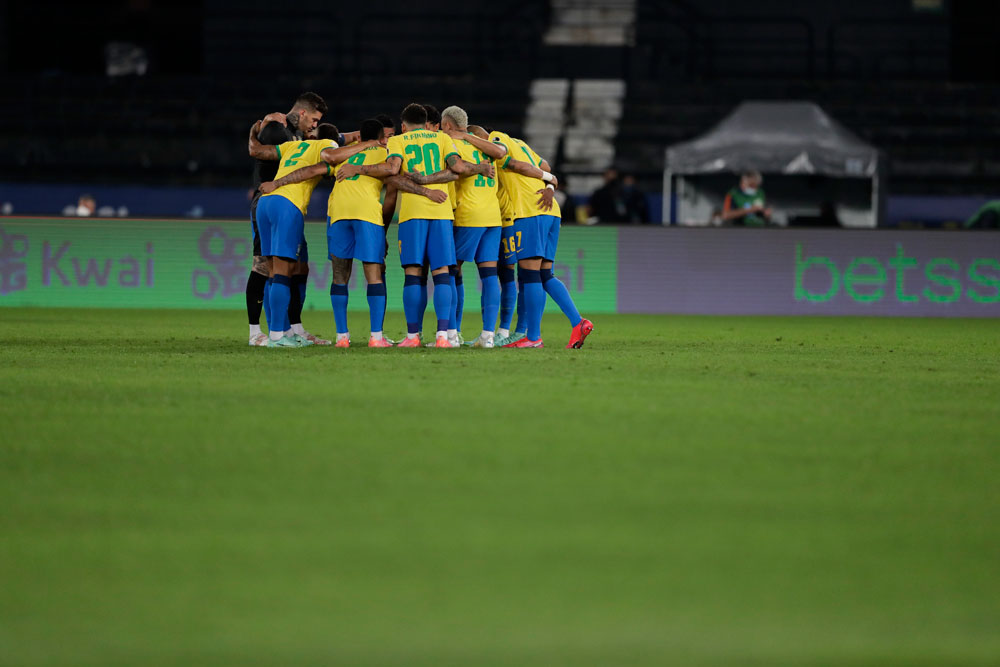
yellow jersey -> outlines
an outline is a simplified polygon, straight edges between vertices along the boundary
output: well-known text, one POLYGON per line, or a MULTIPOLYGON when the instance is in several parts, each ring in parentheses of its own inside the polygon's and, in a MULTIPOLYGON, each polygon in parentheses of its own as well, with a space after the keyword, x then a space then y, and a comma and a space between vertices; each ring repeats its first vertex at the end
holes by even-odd
MULTIPOLYGON (((398 157, 402 160, 401 173, 414 173, 431 174, 446 168, 448 157, 458 154, 453 141, 447 134, 423 129, 415 129, 403 134, 395 135, 388 140, 388 153, 387 158, 398 157)), ((453 206, 450 200, 442 203, 437 203, 422 195, 404 192, 400 192, 399 223, 413 219, 441 219, 454 220, 453 206)), ((427 188, 450 192, 449 184, 426 185, 427 188)))
POLYGON ((497 131, 492 131, 488 137, 491 142, 500 144, 507 148, 507 155, 495 162, 498 185, 498 199, 501 211, 502 227, 512 226, 516 215, 514 200, 511 196, 512 182, 512 173, 504 171, 501 166, 507 159, 511 153, 511 147, 513 143, 507 134, 497 131))
MULTIPOLYGON (((322 140, 307 140, 286 142, 277 146, 279 167, 274 180, 278 179, 303 167, 311 166, 321 161, 320 154, 324 148, 337 148, 336 142, 328 139, 322 140)), ((280 187, 273 192, 262 196, 282 196, 295 205, 305 215, 314 189, 324 175, 320 175, 305 181, 280 187)), ((326 175, 330 175, 333 171, 327 163, 326 175)))
MULTIPOLYGON (((488 178, 480 173, 460 178, 456 183, 456 196, 455 227, 495 227, 501 224, 496 178, 488 178)), ((468 163, 478 164, 489 159, 468 141, 460 140, 455 143, 460 157, 468 163)))
MULTIPOLYGON (((546 187, 546 183, 540 179, 532 178, 502 169, 502 173, 507 174, 509 186, 508 195, 512 200, 514 212, 513 220, 541 215, 561 216, 561 210, 557 201, 553 198, 553 208, 547 211, 542 210, 538 203, 539 196, 536 191, 546 187)), ((538 168, 543 159, 521 139, 507 137, 507 141, 503 142, 508 150, 507 155, 501 162, 501 167, 506 167, 511 159, 526 161, 538 168)))
MULTIPOLYGON (((330 196, 328 204, 328 215, 330 223, 340 220, 362 220, 383 226, 380 196, 383 183, 380 179, 361 174, 357 174, 336 184, 330 196)), ((374 145, 359 152, 336 167, 335 173, 339 171, 344 164, 365 165, 376 165, 384 162, 387 155, 387 149, 379 145, 374 145)))

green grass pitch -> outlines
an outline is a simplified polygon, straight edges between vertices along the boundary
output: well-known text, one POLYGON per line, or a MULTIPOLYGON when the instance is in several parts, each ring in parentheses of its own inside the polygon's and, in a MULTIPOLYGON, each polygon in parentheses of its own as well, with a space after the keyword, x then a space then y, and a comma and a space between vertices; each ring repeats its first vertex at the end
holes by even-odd
MULTIPOLYGON (((997 665, 1000 651, 1000 321, 960 320, 600 316, 585 350, 562 350, 569 329, 559 317, 545 319, 546 350, 249 349, 240 312, 0 309, 0 664, 7 666, 344 666, 997 665)), ((306 325, 331 335, 329 315, 307 312, 306 325)), ((389 335, 403 328, 399 314, 390 314, 389 335)), ((353 314, 356 329, 366 328, 366 314, 353 314)))

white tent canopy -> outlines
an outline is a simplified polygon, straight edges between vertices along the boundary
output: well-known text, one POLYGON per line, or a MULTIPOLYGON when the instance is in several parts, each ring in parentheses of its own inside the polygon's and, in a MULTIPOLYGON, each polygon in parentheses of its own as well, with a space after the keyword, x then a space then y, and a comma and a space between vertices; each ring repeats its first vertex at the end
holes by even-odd
POLYGON ((835 202, 845 226, 876 226, 879 216, 883 161, 878 150, 859 138, 811 102, 744 102, 712 129, 696 139, 669 147, 666 152, 664 218, 669 221, 672 194, 678 195, 676 221, 684 223, 710 219, 713 200, 718 198, 722 181, 733 185, 733 175, 753 168, 766 175, 786 177, 812 177, 809 188, 802 188, 803 178, 766 178, 765 189, 773 197, 772 185, 777 182, 791 213, 805 213, 819 206, 818 197, 835 202), (830 187, 822 188, 815 184, 822 179, 851 179, 846 183, 830 183, 830 187))

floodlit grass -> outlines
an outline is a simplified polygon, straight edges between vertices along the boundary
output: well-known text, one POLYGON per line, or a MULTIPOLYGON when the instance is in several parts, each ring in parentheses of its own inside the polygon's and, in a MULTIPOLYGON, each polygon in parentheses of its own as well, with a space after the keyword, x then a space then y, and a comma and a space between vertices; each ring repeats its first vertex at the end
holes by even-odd
MULTIPOLYGON (((546 318, 546 350, 250 349, 240 312, 0 309, 0 664, 118 666, 539 665, 988 665, 1000 661, 1000 321, 601 316, 584 350, 563 350, 568 329, 561 318, 546 318)), ((307 327, 332 335, 330 315, 307 314, 307 327)), ((400 315, 390 313, 389 336, 402 330, 400 315)))

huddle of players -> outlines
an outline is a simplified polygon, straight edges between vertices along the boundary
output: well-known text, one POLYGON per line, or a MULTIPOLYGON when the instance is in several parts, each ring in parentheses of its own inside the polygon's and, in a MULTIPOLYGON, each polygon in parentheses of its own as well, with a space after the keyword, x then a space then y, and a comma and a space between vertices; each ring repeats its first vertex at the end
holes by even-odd
POLYGON ((433 347, 459 347, 464 295, 461 269, 463 262, 476 262, 482 283, 483 329, 473 347, 542 347, 541 320, 547 294, 557 302, 573 326, 568 348, 581 348, 594 325, 581 317, 564 285, 551 273, 559 236, 560 217, 549 166, 524 141, 468 124, 468 114, 454 105, 438 116, 434 107, 410 104, 402 112, 402 134, 395 135, 388 119, 363 121, 360 131, 341 136, 333 126, 319 126, 316 139, 292 140, 271 148, 257 141, 258 123, 251 132, 250 151, 254 157, 279 161, 274 181, 261 183, 256 215, 262 255, 269 258, 270 286, 266 296, 269 328, 268 347, 296 347, 313 342, 291 327, 287 314, 296 263, 304 261, 303 219, 314 187, 325 175, 337 177, 328 205, 327 242, 334 273, 330 293, 337 329, 336 347, 351 345, 347 324, 348 284, 354 259, 363 262, 370 315, 370 348, 394 345, 382 333, 386 304, 385 270, 386 230, 399 203, 399 253, 405 276, 403 299, 408 334, 399 347, 419 347, 427 298, 427 275, 434 280, 433 305, 438 323, 433 347), (509 331, 516 304, 519 327, 509 331), (500 323, 496 338, 493 329, 499 315, 500 323), (517 284, 514 278, 515 263, 519 268, 517 284), (384 204, 379 195, 386 186, 384 204))

